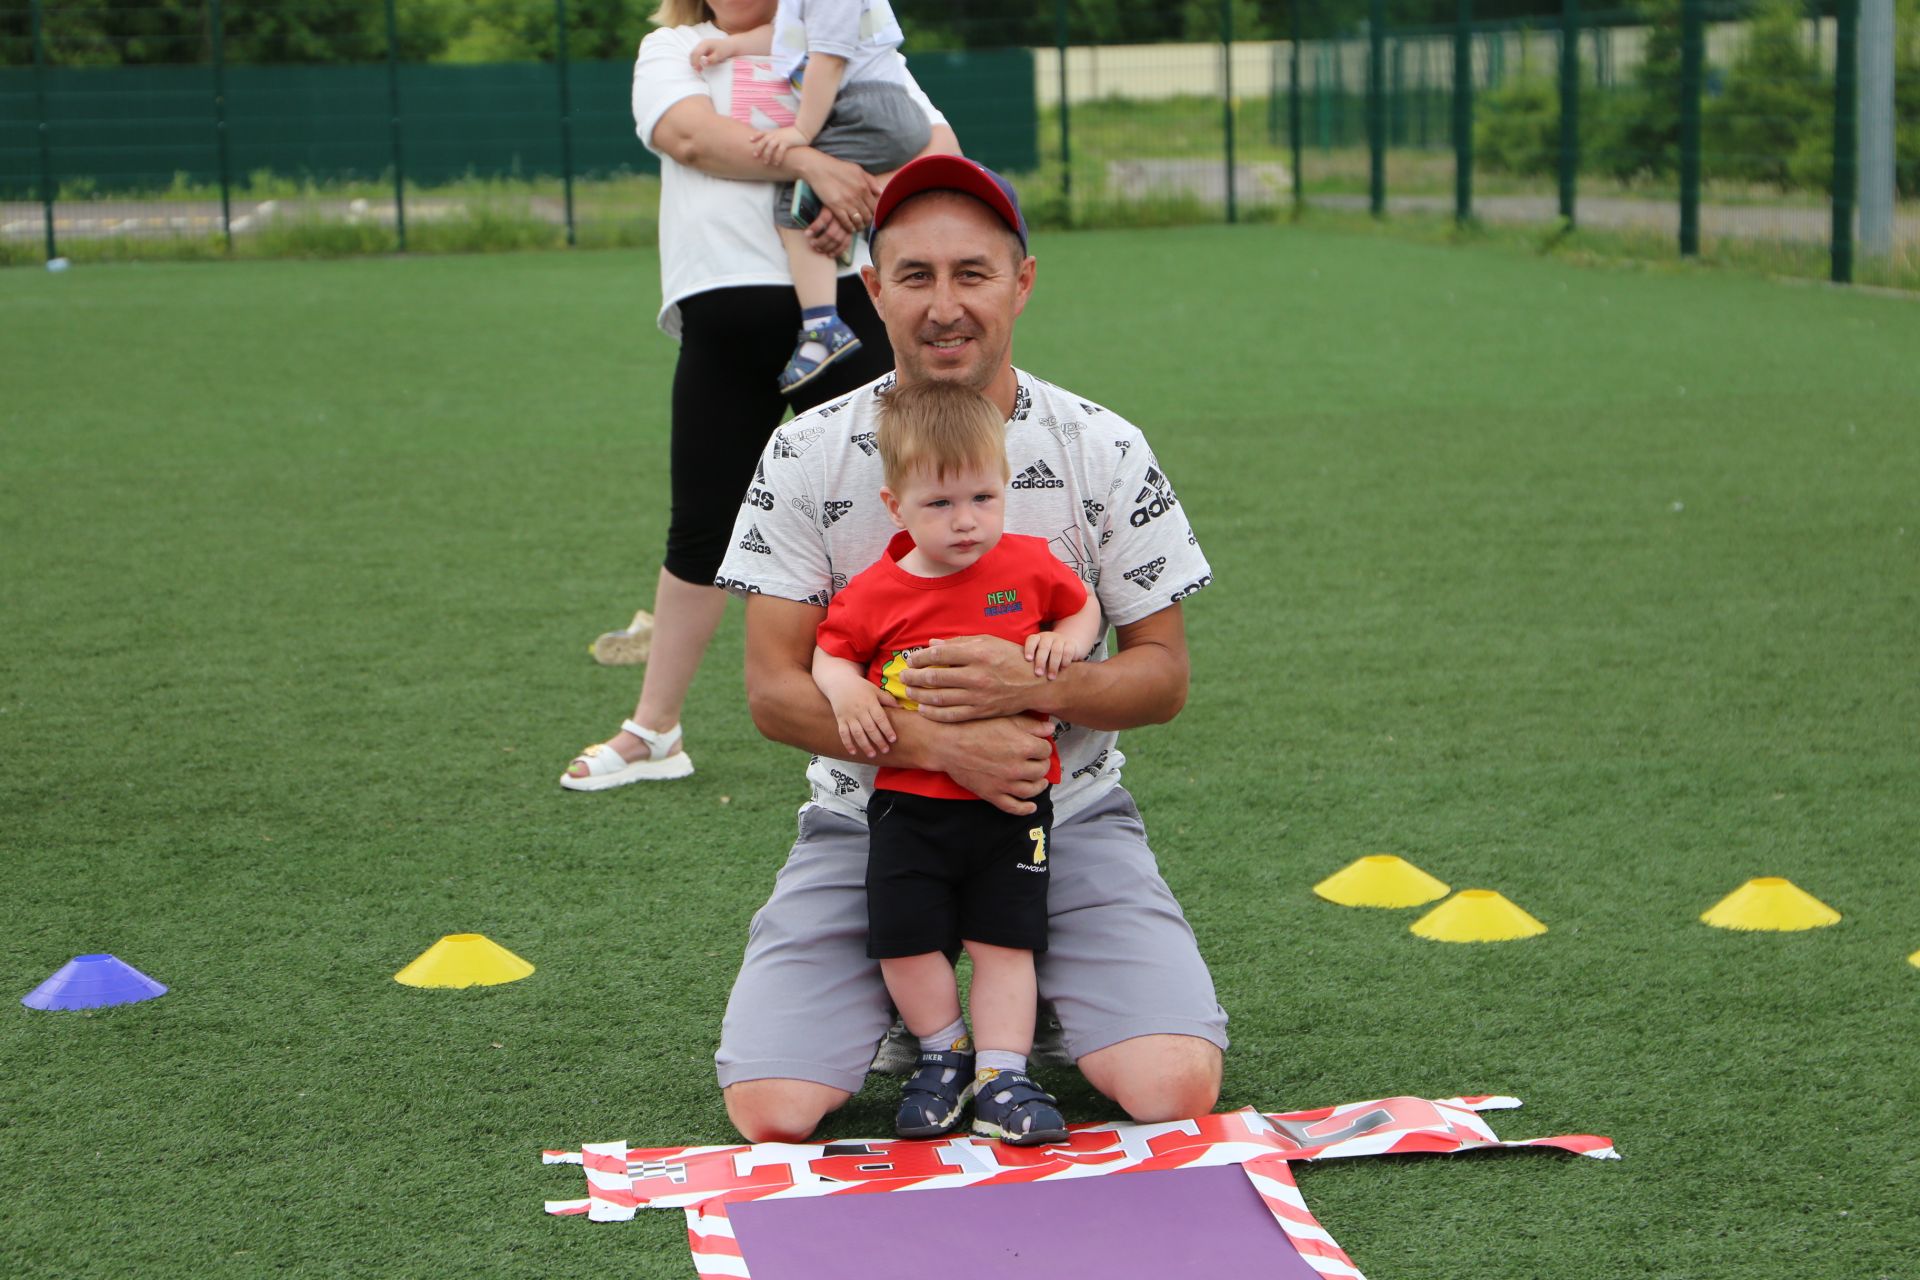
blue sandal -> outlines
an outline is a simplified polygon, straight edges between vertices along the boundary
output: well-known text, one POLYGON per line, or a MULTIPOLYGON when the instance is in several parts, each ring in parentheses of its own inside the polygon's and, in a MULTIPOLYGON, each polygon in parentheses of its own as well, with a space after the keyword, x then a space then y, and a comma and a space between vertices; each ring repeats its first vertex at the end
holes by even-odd
POLYGON ((837 318, 816 328, 802 328, 795 348, 787 364, 777 379, 782 394, 791 394, 803 387, 836 361, 860 348, 861 340, 844 321, 837 318), (824 349, 824 355, 816 361, 803 354, 809 344, 816 344, 824 349))
POLYGON ((1065 1122, 1055 1099, 1028 1076, 1019 1072, 1003 1072, 977 1086, 973 1131, 977 1134, 997 1138, 1010 1145, 1025 1146, 1064 1142, 1068 1136, 1065 1122))
POLYGON ((942 1136, 957 1127, 966 1104, 975 1089, 975 1055, 968 1051, 949 1050, 938 1052, 922 1052, 917 1067, 904 1086, 896 1119, 896 1133, 903 1138, 930 1138, 942 1136))

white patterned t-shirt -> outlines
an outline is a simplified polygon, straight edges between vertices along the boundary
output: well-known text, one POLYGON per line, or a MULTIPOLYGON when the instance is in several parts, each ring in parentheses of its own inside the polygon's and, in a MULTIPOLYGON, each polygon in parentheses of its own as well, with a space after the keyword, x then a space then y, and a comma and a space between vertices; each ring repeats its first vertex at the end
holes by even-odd
MULTIPOLYGON (((1011 473, 1005 503, 1005 531, 1040 537, 1100 601, 1107 626, 1128 625, 1185 599, 1211 583, 1211 570, 1175 493, 1140 430, 1116 414, 1017 369, 1016 404, 1005 435, 1011 473)), ((878 495, 885 480, 875 440, 880 395, 894 383, 891 373, 847 396, 798 416, 772 435, 747 491, 716 584, 737 594, 759 593, 824 607, 849 580, 880 557, 895 530, 878 495)), ((1064 821, 1119 783, 1123 760, 1115 732, 1064 724, 1057 739, 1063 779, 1052 793, 1056 819, 1064 821)), ((872 766, 814 756, 807 771, 814 802, 862 821, 875 770, 872 766)), ((1109 654, 1104 636, 1089 660, 1104 660, 1109 654)))

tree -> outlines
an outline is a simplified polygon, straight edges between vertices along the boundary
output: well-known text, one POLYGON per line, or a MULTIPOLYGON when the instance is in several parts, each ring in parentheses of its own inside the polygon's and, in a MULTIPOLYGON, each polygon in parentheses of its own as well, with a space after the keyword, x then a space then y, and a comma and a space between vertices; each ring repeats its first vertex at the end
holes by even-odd
POLYGON ((1584 150, 1589 166, 1626 183, 1642 177, 1659 178, 1677 172, 1680 128, 1681 0, 1641 0, 1637 7, 1646 24, 1642 60, 1634 71, 1631 85, 1598 98, 1591 113, 1591 137, 1584 150))
MULTIPOLYGON (((1181 12, 1181 38, 1190 41, 1218 42, 1222 37, 1223 8, 1220 0, 1184 0, 1181 12)), ((1269 37, 1265 21, 1256 0, 1228 0, 1232 7, 1232 35, 1235 40, 1263 40, 1269 37)))

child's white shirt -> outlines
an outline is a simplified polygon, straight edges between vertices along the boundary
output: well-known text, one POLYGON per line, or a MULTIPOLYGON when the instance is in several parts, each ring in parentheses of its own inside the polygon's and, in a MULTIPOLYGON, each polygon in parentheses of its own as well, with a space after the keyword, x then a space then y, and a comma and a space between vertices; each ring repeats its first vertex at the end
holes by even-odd
POLYGON ((904 36, 887 0, 780 0, 776 11, 772 49, 774 69, 781 77, 790 77, 802 59, 810 53, 843 57, 849 62, 841 84, 863 81, 905 82, 904 66, 893 54, 903 42, 904 36))

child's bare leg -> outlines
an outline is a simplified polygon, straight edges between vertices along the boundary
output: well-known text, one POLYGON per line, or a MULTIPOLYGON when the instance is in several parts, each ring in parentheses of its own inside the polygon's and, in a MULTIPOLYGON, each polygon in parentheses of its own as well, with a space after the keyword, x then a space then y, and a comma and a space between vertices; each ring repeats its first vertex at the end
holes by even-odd
POLYGON ((968 941, 966 947, 973 961, 974 975, 969 1004, 979 1047, 976 1054, 974 1131, 1018 1146, 1064 1141, 1068 1133, 1056 1099, 1027 1075, 1027 1057, 1030 1050, 1036 1000, 1033 952, 968 941))
POLYGON ((977 1048, 1009 1052, 1024 1058, 1030 1052, 1035 1017, 1036 983, 1033 953, 969 940, 965 944, 974 965, 969 1005, 977 1048))
POLYGON ((930 1037, 960 1021, 961 1014, 953 966, 942 952, 931 952, 915 956, 882 959, 880 965, 887 989, 908 1030, 918 1038, 930 1037))
POLYGON ((836 306, 837 286, 837 264, 834 258, 815 252, 808 247, 805 230, 781 226, 779 232, 797 297, 803 310, 836 306))
POLYGON ((909 1138, 930 1138, 945 1134, 958 1125, 975 1086, 974 1059, 961 1017, 956 983, 951 962, 941 952, 880 960, 887 988, 908 1029, 919 1039, 921 1051, 918 1066, 903 1087, 895 1124, 898 1135, 909 1138))
POLYGON ((785 394, 797 391, 839 358, 859 349, 861 342, 854 332, 837 314, 837 261, 807 248, 805 232, 784 227, 779 229, 802 313, 801 328, 792 358, 780 376, 779 385, 785 394))

